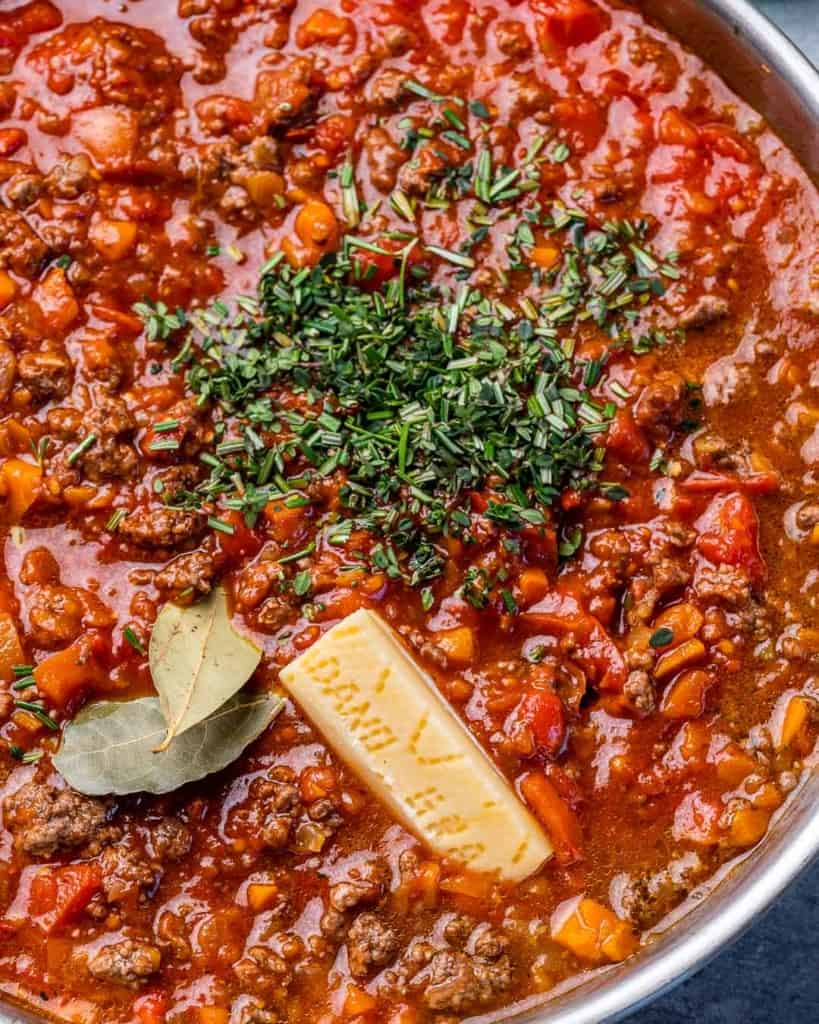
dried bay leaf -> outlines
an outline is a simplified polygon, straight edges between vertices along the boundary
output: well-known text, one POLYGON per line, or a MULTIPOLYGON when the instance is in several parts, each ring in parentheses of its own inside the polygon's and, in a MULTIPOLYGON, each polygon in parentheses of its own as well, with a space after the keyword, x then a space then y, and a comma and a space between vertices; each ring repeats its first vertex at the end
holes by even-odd
POLYGON ((108 701, 87 705, 65 729, 61 746, 52 762, 71 788, 88 795, 125 794, 139 792, 164 794, 222 769, 235 760, 249 744, 261 734, 282 708, 282 698, 269 694, 240 693, 230 697, 222 707, 175 739, 165 750, 157 753, 156 748, 167 728, 159 699, 152 697, 120 702, 108 701))
POLYGON ((167 724, 167 731, 157 749, 165 749, 172 740, 206 718, 244 685, 257 667, 262 653, 258 647, 234 629, 231 620, 225 591, 218 586, 207 599, 190 606, 180 606, 169 602, 162 607, 152 630, 149 647, 149 666, 167 724))

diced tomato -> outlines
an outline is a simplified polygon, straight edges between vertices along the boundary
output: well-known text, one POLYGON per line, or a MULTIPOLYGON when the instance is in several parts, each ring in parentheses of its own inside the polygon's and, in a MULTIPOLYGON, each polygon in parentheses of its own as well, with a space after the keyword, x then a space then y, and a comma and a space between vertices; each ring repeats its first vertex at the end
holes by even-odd
POLYGON ((695 525, 698 532, 697 548, 703 556, 716 565, 726 564, 743 568, 747 571, 754 585, 759 585, 765 580, 766 568, 758 548, 758 521, 752 502, 742 493, 734 492, 715 497, 695 525))
POLYGON ((591 42, 608 27, 609 19, 605 12, 596 4, 588 0, 540 0, 537 7, 547 12, 544 19, 544 33, 547 41, 561 47, 572 47, 591 42))
POLYGON ((134 1012, 140 1024, 164 1024, 167 1010, 167 997, 161 993, 147 993, 134 1001, 134 1012))
POLYGON ((647 462, 651 454, 651 447, 643 431, 636 423, 630 410, 623 408, 618 410, 609 429, 607 444, 608 451, 630 464, 638 464, 647 462))
POLYGON ((560 864, 566 866, 576 863, 583 858, 582 848, 583 844, 582 831, 578 818, 548 778, 541 772, 532 772, 525 775, 520 782, 521 794, 537 818, 545 828, 553 844, 555 857, 560 864))
POLYGON ((532 689, 523 696, 514 713, 515 720, 529 728, 539 751, 552 756, 558 752, 563 743, 565 732, 565 726, 563 705, 560 699, 553 691, 545 689, 532 689))
POLYGON ((29 896, 29 908, 31 916, 46 933, 52 934, 62 927, 73 923, 87 906, 92 898, 101 889, 102 877, 99 866, 95 863, 82 863, 56 867, 45 867, 32 879, 29 896))
POLYGON ((554 591, 533 607, 522 614, 521 618, 524 623, 546 633, 574 634, 578 643, 575 658, 592 680, 601 690, 620 691, 625 681, 627 673, 623 654, 598 620, 592 615, 584 610, 577 598, 570 594, 554 591))
POLYGON ((345 115, 333 114, 316 125, 314 136, 315 145, 330 156, 335 157, 341 152, 348 147, 355 133, 356 123, 353 118, 345 115))

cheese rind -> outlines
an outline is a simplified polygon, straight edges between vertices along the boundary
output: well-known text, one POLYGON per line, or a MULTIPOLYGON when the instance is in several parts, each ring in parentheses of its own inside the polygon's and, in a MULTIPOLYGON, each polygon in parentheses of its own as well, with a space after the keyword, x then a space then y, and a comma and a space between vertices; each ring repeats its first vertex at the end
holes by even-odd
POLYGON ((448 856, 475 871, 496 872, 505 880, 520 881, 535 872, 550 856, 553 848, 541 828, 438 691, 430 678, 415 664, 391 629, 371 611, 359 610, 332 628, 313 646, 281 672, 282 683, 335 750, 403 824, 439 855, 448 856))

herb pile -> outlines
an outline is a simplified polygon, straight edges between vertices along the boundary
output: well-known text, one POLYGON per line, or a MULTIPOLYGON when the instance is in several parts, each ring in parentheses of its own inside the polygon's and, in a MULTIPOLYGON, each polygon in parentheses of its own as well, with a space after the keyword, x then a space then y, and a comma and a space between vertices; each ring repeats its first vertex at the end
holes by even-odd
POLYGON ((581 212, 557 207, 541 219, 561 241, 564 262, 546 285, 539 309, 527 298, 514 309, 463 283, 454 295, 417 281, 408 270, 409 245, 397 257, 401 269, 382 293, 356 283, 356 243, 313 268, 294 270, 277 257, 264 268, 257 298, 240 297, 232 309, 220 302, 188 318, 192 329, 175 363, 186 370, 188 387, 215 411, 218 444, 204 459, 212 471, 200 488, 177 499, 189 505, 216 504, 241 511, 251 526, 271 499, 308 505, 310 481, 342 471, 341 515, 331 527, 332 538, 341 541, 354 527, 372 530, 397 548, 414 551, 413 584, 438 573, 437 559, 424 542, 446 533, 470 539, 470 491, 489 491, 486 517, 512 528, 546 523, 549 508, 564 489, 593 487, 603 464, 602 439, 616 410, 614 404, 592 397, 605 372, 605 359, 579 359, 568 326, 590 319, 609 334, 614 345, 646 346, 664 338, 633 337, 631 327, 642 304, 662 290, 660 264, 641 246, 645 225, 618 222, 590 231, 581 212), (290 392, 303 396, 302 404, 277 400, 290 392))

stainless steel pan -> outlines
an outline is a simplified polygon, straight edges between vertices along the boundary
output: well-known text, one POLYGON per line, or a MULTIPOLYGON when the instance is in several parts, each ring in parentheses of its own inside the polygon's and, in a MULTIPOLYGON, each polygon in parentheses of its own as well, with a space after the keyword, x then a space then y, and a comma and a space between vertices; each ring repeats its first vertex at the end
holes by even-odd
MULTIPOLYGON (((819 852, 819 771, 807 776, 778 817, 765 840, 755 850, 692 895, 652 944, 627 963, 594 972, 564 991, 521 1004, 506 1013, 472 1020, 525 1024, 600 1024, 621 1019, 706 964, 764 912, 819 852)), ((819 183, 819 74, 796 47, 746 0, 643 0, 642 7, 648 16, 660 22, 716 70, 737 94, 761 113, 794 152, 814 179, 819 183)), ((0 1011, 0 1024, 19 1024, 36 1019, 15 1010, 0 1011)))

